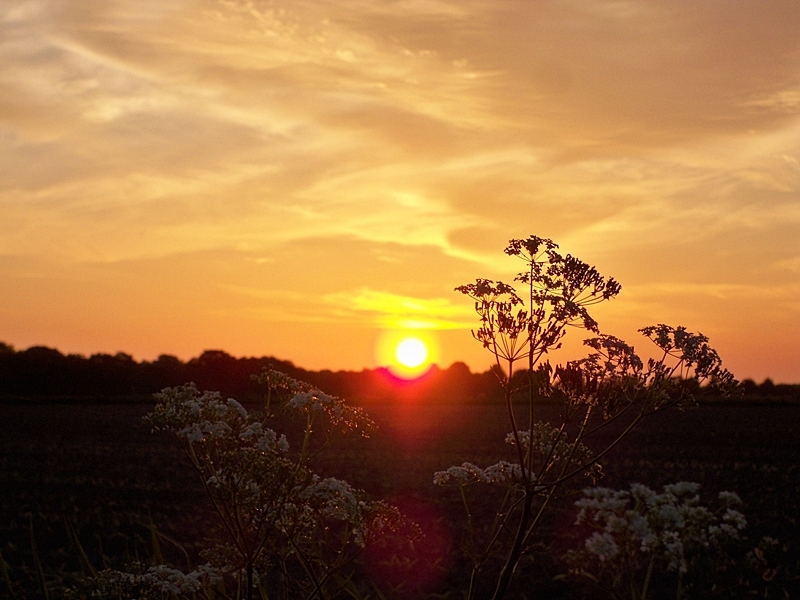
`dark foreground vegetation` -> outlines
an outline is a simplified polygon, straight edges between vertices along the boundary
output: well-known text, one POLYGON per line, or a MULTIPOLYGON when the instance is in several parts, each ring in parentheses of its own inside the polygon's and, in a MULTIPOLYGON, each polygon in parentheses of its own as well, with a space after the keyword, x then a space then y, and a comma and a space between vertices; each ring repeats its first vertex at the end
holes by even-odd
MULTIPOLYGON (((2 558, 1 598, 59 598, 61 589, 105 567, 128 568, 136 561, 149 565, 167 563, 186 570, 201 563, 199 552, 217 533, 211 507, 185 457, 164 435, 153 435, 141 420, 153 404, 17 402, 3 405, 0 414, 0 539, 2 558)), ((709 499, 725 489, 739 493, 748 524, 736 555, 712 573, 715 583, 702 587, 707 597, 800 598, 800 406, 737 402, 663 413, 656 419, 646 420, 604 459, 605 477, 598 484, 619 489, 634 481, 656 488, 679 481, 696 481, 709 499)), ((502 407, 489 404, 428 403, 411 401, 371 407, 369 412, 380 428, 370 439, 343 436, 316 469, 327 475, 345 477, 372 497, 391 500, 419 524, 425 535, 410 551, 389 548, 364 558, 358 567, 374 598, 461 597, 470 568, 460 559, 464 520, 459 499, 432 484, 432 473, 470 457, 485 464, 507 456, 510 448, 501 442, 507 428, 502 407)), ((566 551, 579 545, 581 532, 575 526, 577 489, 564 491, 547 521, 545 544, 521 565, 509 597, 567 598, 606 597, 567 575, 566 551)), ((488 496, 475 510, 492 510, 494 503, 488 496)))

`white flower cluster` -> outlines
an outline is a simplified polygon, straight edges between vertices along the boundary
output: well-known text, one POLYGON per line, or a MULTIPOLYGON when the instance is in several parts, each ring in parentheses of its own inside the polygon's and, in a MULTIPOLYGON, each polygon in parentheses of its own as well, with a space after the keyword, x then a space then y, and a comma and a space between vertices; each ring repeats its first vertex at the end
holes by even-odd
POLYGON ((344 413, 343 408, 343 403, 340 398, 315 390, 309 392, 299 392, 290 399, 288 404, 291 408, 298 409, 304 409, 316 412, 329 412, 335 419, 341 419, 344 413))
POLYGON ((612 558, 619 554, 619 548, 613 536, 607 532, 595 532, 586 540, 585 545, 587 550, 598 556, 599 560, 603 562, 612 558))
POLYGON ((90 597, 99 599, 112 598, 136 598, 143 600, 173 598, 192 598, 204 588, 215 585, 222 580, 221 572, 207 563, 188 573, 163 565, 152 566, 142 573, 143 565, 135 564, 131 566, 134 572, 126 572, 109 569, 100 572, 94 579, 90 597))
MULTIPOLYGON (((584 462, 591 457, 591 451, 581 443, 573 450, 574 444, 567 439, 557 428, 546 422, 537 422, 532 430, 522 430, 517 433, 520 444, 526 453, 532 443, 534 453, 540 456, 549 457, 554 462, 570 456, 572 462, 584 462)), ((516 446, 516 439, 513 433, 508 433, 505 439, 506 443, 516 446)))
POLYGON ((202 580, 207 573, 213 573, 214 577, 219 577, 215 570, 212 571, 210 567, 203 572, 195 571, 186 574, 176 569, 163 565, 157 565, 149 569, 142 577, 142 582, 150 588, 163 594, 174 596, 179 596, 183 594, 192 594, 200 591, 202 584, 202 580))
POLYGON ((348 405, 344 399, 323 392, 309 383, 295 379, 283 373, 270 369, 266 369, 256 379, 276 392, 291 409, 314 414, 326 414, 334 425, 340 425, 347 429, 354 430, 359 429, 365 437, 375 428, 375 424, 361 408, 348 405))
POLYGON ((572 560, 595 559, 604 564, 618 558, 624 563, 640 553, 658 556, 665 562, 668 571, 686 573, 692 556, 707 551, 712 542, 736 539, 747 523, 744 515, 732 507, 742 503, 734 492, 720 492, 719 499, 725 512, 717 515, 700 503, 699 484, 686 482, 664 486, 661 495, 641 484, 633 484, 629 491, 604 488, 589 488, 584 491, 584 497, 575 503, 580 510, 575 524, 587 524, 597 529, 584 541, 585 552, 573 553, 572 560))
MULTIPOLYGON (((576 448, 554 427, 547 423, 542 422, 535 424, 532 435, 530 430, 519 431, 516 437, 513 433, 508 433, 504 441, 515 446, 518 438, 521 447, 527 452, 532 442, 534 453, 537 458, 546 457, 550 466, 557 461, 568 458, 571 463, 579 463, 587 461, 591 456, 590 450, 580 443, 576 448)), ((501 461, 484 469, 466 461, 460 466, 453 466, 444 471, 435 472, 433 482, 437 485, 467 485, 473 483, 495 483, 505 485, 514 485, 523 481, 521 464, 501 461)))
POLYGON ((486 483, 494 483, 506 485, 512 485, 522 481, 522 471, 520 465, 506 461, 499 462, 483 469, 467 461, 460 466, 453 466, 444 471, 439 471, 434 474, 433 483, 437 485, 466 485, 479 482, 486 483))
POLYGON ((264 428, 262 423, 256 421, 249 424, 239 433, 239 439, 245 442, 261 452, 275 452, 285 454, 289 449, 289 445, 284 433, 278 437, 275 431, 269 428, 264 428))
MULTIPOLYGON (((371 542, 392 533, 396 533, 405 526, 413 529, 414 525, 405 518, 396 507, 381 501, 363 502, 359 501, 360 523, 353 531, 354 543, 362 548, 371 542)), ((416 532, 421 535, 420 531, 416 532)))
POLYGON ((199 392, 194 384, 187 384, 179 388, 167 388, 155 396, 159 401, 154 410, 144 419, 156 430, 170 431, 178 438, 191 444, 212 443, 237 447, 247 447, 263 452, 270 452, 276 454, 285 454, 289 448, 285 435, 278 436, 272 429, 266 428, 237 401, 233 399, 223 400, 218 392, 199 392))
POLYGON ((356 522, 360 516, 358 495, 355 489, 343 480, 332 478, 321 479, 314 475, 314 483, 306 488, 298 497, 310 506, 322 517, 336 520, 356 522))
POLYGON ((390 533, 398 531, 406 522, 397 508, 380 501, 369 502, 361 499, 363 492, 354 488, 345 481, 334 478, 320 478, 314 474, 310 484, 303 488, 298 487, 292 495, 293 501, 284 503, 276 523, 283 533, 298 539, 310 539, 316 528, 321 527, 327 530, 334 522, 345 523, 349 525, 353 543, 362 548, 371 542, 390 533))

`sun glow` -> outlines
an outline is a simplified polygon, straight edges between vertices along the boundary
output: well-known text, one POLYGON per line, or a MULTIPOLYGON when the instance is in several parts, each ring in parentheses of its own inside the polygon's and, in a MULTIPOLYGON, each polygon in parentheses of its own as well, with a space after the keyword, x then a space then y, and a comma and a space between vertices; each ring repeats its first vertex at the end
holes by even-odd
POLYGON ((380 337, 376 346, 376 357, 379 364, 388 368, 393 375, 405 379, 414 379, 427 372, 436 359, 437 345, 434 337, 429 331, 416 330, 412 333, 408 331, 398 330, 390 330, 383 333, 380 337))

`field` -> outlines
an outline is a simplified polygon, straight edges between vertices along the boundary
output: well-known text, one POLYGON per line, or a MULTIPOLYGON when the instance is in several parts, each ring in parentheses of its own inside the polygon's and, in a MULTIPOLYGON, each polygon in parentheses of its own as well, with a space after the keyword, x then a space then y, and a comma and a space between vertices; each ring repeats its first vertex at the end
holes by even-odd
MULTIPOLYGON (((58 597, 58 590, 79 574, 109 566, 121 568, 132 561, 165 561, 184 569, 196 562, 205 537, 214 534, 214 518, 202 489, 185 458, 166 436, 151 433, 140 421, 153 404, 65 404, 19 403, 2 405, 0 421, 0 549, 4 564, 0 592, 7 597, 58 597)), ((654 488, 680 481, 697 481, 710 499, 723 489, 737 492, 744 501, 749 549, 767 535, 780 541, 773 559, 775 569, 746 582, 746 588, 762 597, 798 597, 800 544, 800 406, 727 403, 659 414, 641 425, 603 461, 605 476, 598 484, 619 489, 637 481, 654 488)), ((458 551, 462 539, 463 513, 457 493, 431 484, 434 472, 465 461, 488 465, 510 452, 502 441, 507 430, 503 410, 495 405, 413 404, 374 405, 367 410, 380 427, 370 439, 341 438, 318 471, 343 477, 375 498, 392 500, 419 523, 426 535, 413 556, 394 557, 378 556, 364 561, 364 576, 387 597, 439 595, 458 599, 469 573, 458 551), (403 580, 415 572, 415 588, 403 580)), ((583 597, 590 592, 563 576, 562 551, 574 543, 575 495, 567 494, 554 509, 544 534, 546 551, 522 566, 514 597, 583 597)), ((491 511, 490 495, 478 494, 478 511, 491 511)), ((729 589, 718 597, 732 597, 729 589)))

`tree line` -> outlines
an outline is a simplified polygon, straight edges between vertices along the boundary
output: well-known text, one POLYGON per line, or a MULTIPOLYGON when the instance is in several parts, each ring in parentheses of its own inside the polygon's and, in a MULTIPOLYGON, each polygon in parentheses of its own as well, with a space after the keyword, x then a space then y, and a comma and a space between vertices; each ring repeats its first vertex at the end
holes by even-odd
POLYGON ((259 401, 264 391, 253 376, 270 367, 357 403, 399 400, 450 401, 479 402, 490 401, 498 395, 495 377, 492 372, 472 373, 466 364, 458 362, 443 370, 434 364, 427 373, 411 382, 399 379, 384 368, 357 371, 305 370, 288 361, 269 356, 237 358, 221 350, 208 350, 185 362, 175 356, 163 354, 153 361, 137 361, 127 353, 82 355, 62 353, 56 349, 38 345, 18 352, 10 345, 0 342, 0 397, 7 401, 36 398, 85 399, 143 399, 165 388, 193 381, 200 390, 212 390, 246 401, 259 401))
MULTIPOLYGON (((197 357, 184 361, 172 355, 162 354, 154 361, 137 361, 127 353, 82 355, 62 353, 56 349, 36 345, 25 350, 16 350, 10 345, 0 341, 0 398, 6 401, 36 398, 83 399, 147 399, 164 388, 194 382, 199 389, 219 390, 222 394, 248 401, 258 401, 263 391, 252 377, 268 366, 358 403, 405 400, 483 402, 501 401, 496 378, 492 370, 474 374, 464 362, 456 362, 444 369, 435 365, 423 376, 411 382, 399 379, 383 368, 355 371, 305 370, 288 361, 269 356, 259 357, 235 357, 221 350, 206 350, 197 357)), ((741 386, 744 396, 754 400, 787 401, 800 400, 800 385, 776 384, 768 378, 759 384, 748 378, 741 386)))

